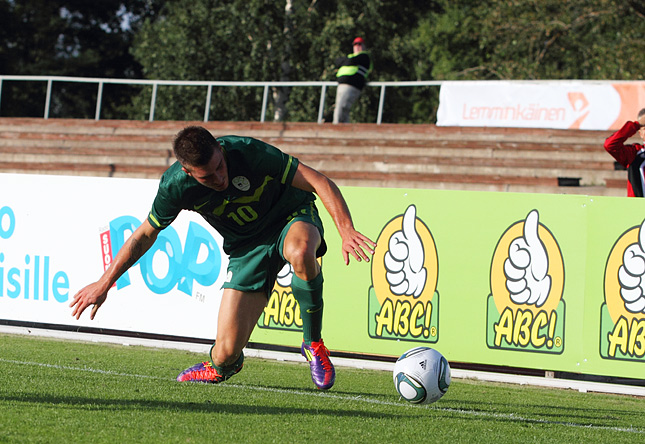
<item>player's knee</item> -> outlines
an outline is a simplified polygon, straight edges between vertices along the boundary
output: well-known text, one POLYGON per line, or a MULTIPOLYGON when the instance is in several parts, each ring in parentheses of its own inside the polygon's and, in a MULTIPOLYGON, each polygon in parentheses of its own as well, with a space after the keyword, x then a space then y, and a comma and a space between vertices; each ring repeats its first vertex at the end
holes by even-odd
POLYGON ((319 266, 316 260, 315 251, 305 245, 297 247, 297 246, 292 247, 285 256, 293 268, 295 274, 306 280, 312 279, 319 273, 319 266))
POLYGON ((287 253, 286 251, 286 256, 293 267, 296 269, 304 267, 305 263, 307 262, 307 258, 308 254, 307 250, 301 246, 292 246, 287 253))

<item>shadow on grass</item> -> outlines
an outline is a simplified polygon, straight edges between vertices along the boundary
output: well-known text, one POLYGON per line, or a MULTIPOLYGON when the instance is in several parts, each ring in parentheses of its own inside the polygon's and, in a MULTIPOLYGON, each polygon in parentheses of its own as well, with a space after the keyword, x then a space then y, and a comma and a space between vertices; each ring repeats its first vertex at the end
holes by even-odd
POLYGON ((595 408, 588 406, 575 407, 570 405, 566 406, 560 406, 553 404, 531 404, 509 403, 501 404, 497 401, 494 405, 494 412, 490 403, 459 400, 446 400, 436 407, 437 411, 443 411, 453 414, 462 411, 472 412, 474 416, 491 416, 501 421, 516 421, 520 420, 527 423, 542 423, 602 427, 616 426, 616 422, 628 422, 641 431, 645 426, 645 421, 641 411, 631 410, 616 410, 615 406, 608 408, 595 408), (638 423, 634 423, 633 419, 636 419, 638 423))
POLYGON ((49 405, 52 409, 69 408, 91 411, 100 411, 105 410, 138 411, 145 410, 149 411, 211 413, 267 415, 289 415, 294 414, 318 416, 325 415, 340 417, 373 418, 390 418, 394 419, 409 416, 404 413, 400 414, 395 414, 383 412, 368 412, 357 409, 336 409, 297 407, 284 407, 273 405, 255 405, 208 400, 203 402, 182 402, 128 399, 107 399, 99 397, 83 397, 30 394, 21 396, 1 396, 0 402, 36 404, 40 409, 49 405))

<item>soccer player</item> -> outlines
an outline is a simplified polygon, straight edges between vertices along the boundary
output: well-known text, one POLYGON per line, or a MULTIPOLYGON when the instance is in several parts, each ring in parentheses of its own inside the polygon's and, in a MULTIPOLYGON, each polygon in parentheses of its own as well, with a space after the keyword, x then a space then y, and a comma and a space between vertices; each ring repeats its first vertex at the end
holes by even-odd
POLYGON ((301 352, 309 362, 313 383, 320 389, 330 389, 335 382, 335 370, 321 336, 323 311, 323 275, 316 257, 321 257, 326 251, 323 229, 314 201, 317 194, 330 214, 342 239, 342 253, 346 266, 352 256, 358 261, 369 261, 368 252, 373 254, 376 244, 355 229, 346 202, 337 186, 327 177, 276 148, 254 138, 231 136, 215 137, 203 127, 191 126, 179 132, 174 140, 173 149, 177 160, 163 175, 149 215, 128 239, 100 279, 80 290, 71 301, 72 315, 79 319, 84 310, 92 306, 90 319, 94 319, 97 311, 106 300, 108 291, 120 276, 132 266, 154 243, 159 233, 175 219, 181 210, 196 211, 221 234, 224 240, 223 250, 229 255, 228 271, 218 317, 216 341, 210 351, 210 360, 186 369, 176 378, 180 381, 220 383, 241 370, 244 358, 243 350, 266 304, 277 274, 286 262, 290 263, 294 271, 291 287, 300 307, 303 329, 301 352))

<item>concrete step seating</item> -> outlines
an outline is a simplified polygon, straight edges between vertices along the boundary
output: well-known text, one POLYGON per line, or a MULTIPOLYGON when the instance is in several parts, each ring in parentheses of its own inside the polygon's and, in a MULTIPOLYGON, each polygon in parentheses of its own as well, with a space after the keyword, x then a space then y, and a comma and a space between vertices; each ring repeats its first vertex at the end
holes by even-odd
POLYGON ((58 119, 0 118, 0 172, 15 173, 156 178, 174 161, 171 145, 174 134, 191 123, 205 126, 216 136, 230 134, 256 137, 271 143, 331 177, 341 186, 391 187, 625 196, 626 172, 614 170, 614 161, 603 149, 604 139, 612 132, 604 131, 438 127, 434 125, 362 124, 339 125, 307 123, 203 122, 164 122, 58 119))

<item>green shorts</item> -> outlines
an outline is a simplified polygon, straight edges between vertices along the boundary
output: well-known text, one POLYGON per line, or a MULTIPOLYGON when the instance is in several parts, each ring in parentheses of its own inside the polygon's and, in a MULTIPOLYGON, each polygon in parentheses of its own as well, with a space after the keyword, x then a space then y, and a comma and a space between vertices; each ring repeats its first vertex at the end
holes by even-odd
POLYGON ((321 244, 316 253, 317 257, 321 257, 325 254, 327 247, 324 238, 324 230, 316 207, 312 201, 301 206, 287 218, 287 222, 283 229, 265 237, 259 236, 256 242, 245 248, 240 248, 230 254, 226 280, 222 287, 247 292, 253 292, 262 291, 268 296, 273 288, 278 273, 286 263, 282 251, 285 237, 292 224, 296 221, 303 221, 316 226, 321 236, 321 244))

